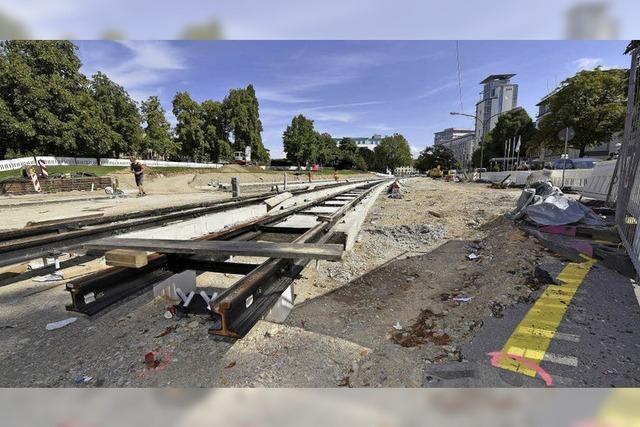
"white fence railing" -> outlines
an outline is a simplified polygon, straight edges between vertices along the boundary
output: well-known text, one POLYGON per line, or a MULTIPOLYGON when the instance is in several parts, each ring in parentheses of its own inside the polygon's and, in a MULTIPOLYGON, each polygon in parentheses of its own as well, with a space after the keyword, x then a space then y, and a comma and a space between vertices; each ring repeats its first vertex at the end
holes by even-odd
MULTIPOLYGON (((564 187, 577 191, 585 197, 602 201, 606 200, 610 184, 615 168, 616 160, 612 160, 598 163, 594 169, 565 170, 564 187)), ((516 185, 522 186, 537 181, 544 180, 548 180, 558 187, 562 186, 562 170, 542 170, 540 171, 516 171, 486 172, 482 174, 482 178, 497 183, 502 181, 509 176, 509 180, 516 185)), ((609 200, 615 201, 616 185, 609 200)))
MULTIPOLYGON (((99 165, 96 158, 44 156, 37 156, 37 160, 42 160, 49 166, 99 165)), ((144 160, 139 160, 147 166, 160 168, 165 167, 205 168, 217 169, 223 167, 223 164, 217 163, 174 162, 170 161, 144 160)), ((20 158, 0 161, 0 171, 20 169, 22 166, 34 164, 34 157, 24 157, 20 158)), ((130 163, 128 159, 116 159, 104 158, 100 160, 100 166, 120 166, 127 167, 130 163)))

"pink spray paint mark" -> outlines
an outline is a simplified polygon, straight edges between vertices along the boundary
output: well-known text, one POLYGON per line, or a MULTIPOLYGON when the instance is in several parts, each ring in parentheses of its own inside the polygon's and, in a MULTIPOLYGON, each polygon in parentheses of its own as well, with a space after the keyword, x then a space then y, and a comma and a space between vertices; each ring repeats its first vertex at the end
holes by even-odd
POLYGON ((500 363, 503 358, 509 358, 514 360, 533 370, 538 373, 538 374, 545 383, 547 387, 553 387, 553 381, 551 375, 544 370, 541 366, 534 362, 521 356, 519 356, 501 352, 491 352, 486 354, 492 357, 490 362, 493 367, 501 368, 500 363))
POLYGON ((592 258, 594 254, 593 248, 589 243, 585 242, 572 242, 570 246, 575 249, 584 254, 592 258))

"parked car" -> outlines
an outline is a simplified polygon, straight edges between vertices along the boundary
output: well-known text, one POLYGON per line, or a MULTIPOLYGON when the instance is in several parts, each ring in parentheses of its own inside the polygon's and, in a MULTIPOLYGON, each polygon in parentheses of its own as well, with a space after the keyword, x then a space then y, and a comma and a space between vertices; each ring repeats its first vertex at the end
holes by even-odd
POLYGON ((553 169, 557 169, 562 170, 564 162, 566 162, 566 169, 593 169, 597 163, 597 159, 589 158, 576 158, 574 159, 559 159, 553 162, 553 169))

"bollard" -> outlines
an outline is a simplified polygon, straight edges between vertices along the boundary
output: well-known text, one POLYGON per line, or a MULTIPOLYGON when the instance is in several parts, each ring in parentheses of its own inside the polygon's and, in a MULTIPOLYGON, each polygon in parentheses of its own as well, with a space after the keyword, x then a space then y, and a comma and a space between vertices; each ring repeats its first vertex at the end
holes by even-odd
POLYGON ((283 191, 287 191, 288 182, 287 178, 287 174, 288 173, 284 172, 284 178, 283 191))
POLYGON ((237 198, 240 197, 240 189, 237 177, 233 177, 231 178, 232 196, 233 198, 237 198))

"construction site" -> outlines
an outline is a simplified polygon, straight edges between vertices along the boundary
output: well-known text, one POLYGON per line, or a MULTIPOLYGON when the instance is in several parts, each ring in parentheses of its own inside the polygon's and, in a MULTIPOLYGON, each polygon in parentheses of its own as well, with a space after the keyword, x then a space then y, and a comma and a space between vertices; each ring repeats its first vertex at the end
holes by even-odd
MULTIPOLYGON (((14 146, 3 147, 0 171, 0 387, 184 387, 460 388, 465 387, 638 387, 640 383, 640 286, 637 281, 640 270, 640 85, 640 44, 632 41, 625 52, 632 58, 631 69, 581 71, 548 97, 547 116, 535 124, 517 103, 515 74, 494 74, 482 80, 486 116, 474 130, 449 128, 435 134, 440 140, 417 154, 403 135, 338 138, 314 128, 314 121, 299 113, 275 130, 287 158, 274 159, 262 141, 257 92, 252 84, 227 91, 217 99, 191 98, 187 91, 177 92, 172 102, 175 127, 170 126, 158 96, 151 96, 139 107, 123 88, 98 71, 87 86, 73 86, 85 81, 73 43, 0 42, 0 63, 7 71, 0 81, 16 119, 2 129, 1 143, 16 135, 14 146), (606 114, 618 120, 585 132, 586 125, 558 129, 553 103, 565 102, 584 79, 598 79, 603 92, 617 84, 606 114), (18 83, 29 63, 42 93, 57 93, 56 79, 73 72, 66 95, 75 97, 60 114, 57 101, 29 96, 39 91, 18 83), (601 139, 616 150, 596 160, 585 160, 585 150, 597 147, 590 134, 607 127, 601 139), (43 126, 37 109, 71 120, 43 126), (59 134, 74 141, 73 157, 36 154, 67 151, 59 134), (543 155, 549 141, 562 157, 550 164, 543 155), (67 74, 41 64, 63 56, 67 74), (511 110, 491 113, 498 91, 511 110), (579 158, 568 158, 571 139, 579 158), (534 169, 531 153, 543 152, 534 169), (474 140, 481 130, 488 138, 474 140), (455 142, 458 152, 444 146, 455 142), (122 118, 106 114, 117 110, 122 118)), ((380 106, 382 101, 339 104, 344 108, 380 106)), ((298 98, 268 95, 279 103, 300 103, 298 98)), ((450 115, 479 118, 464 112, 460 85, 460 111, 450 115)), ((278 109, 267 107, 265 116, 277 120, 278 109)), ((333 110, 334 104, 307 109, 312 112, 333 110)), ((358 115, 337 115, 348 122, 358 115)), ((131 45, 107 46, 131 51, 131 45)))
MULTIPOLYGON (((520 188, 418 177, 400 179, 373 174, 351 175, 348 179, 308 181, 309 174, 245 172, 237 166, 210 176, 195 174, 157 175, 147 183, 150 195, 140 199, 95 191, 14 196, 3 201, 0 296, 3 307, 0 332, 2 387, 131 387, 162 386, 199 387, 311 387, 608 386, 636 386, 640 380, 638 365, 640 339, 634 326, 640 318, 633 268, 611 224, 539 228, 513 216, 524 191, 520 188), (195 188, 194 182, 221 180, 225 173, 229 184, 206 190, 195 188)), ((601 220, 611 215, 611 208, 586 208, 601 220)))

